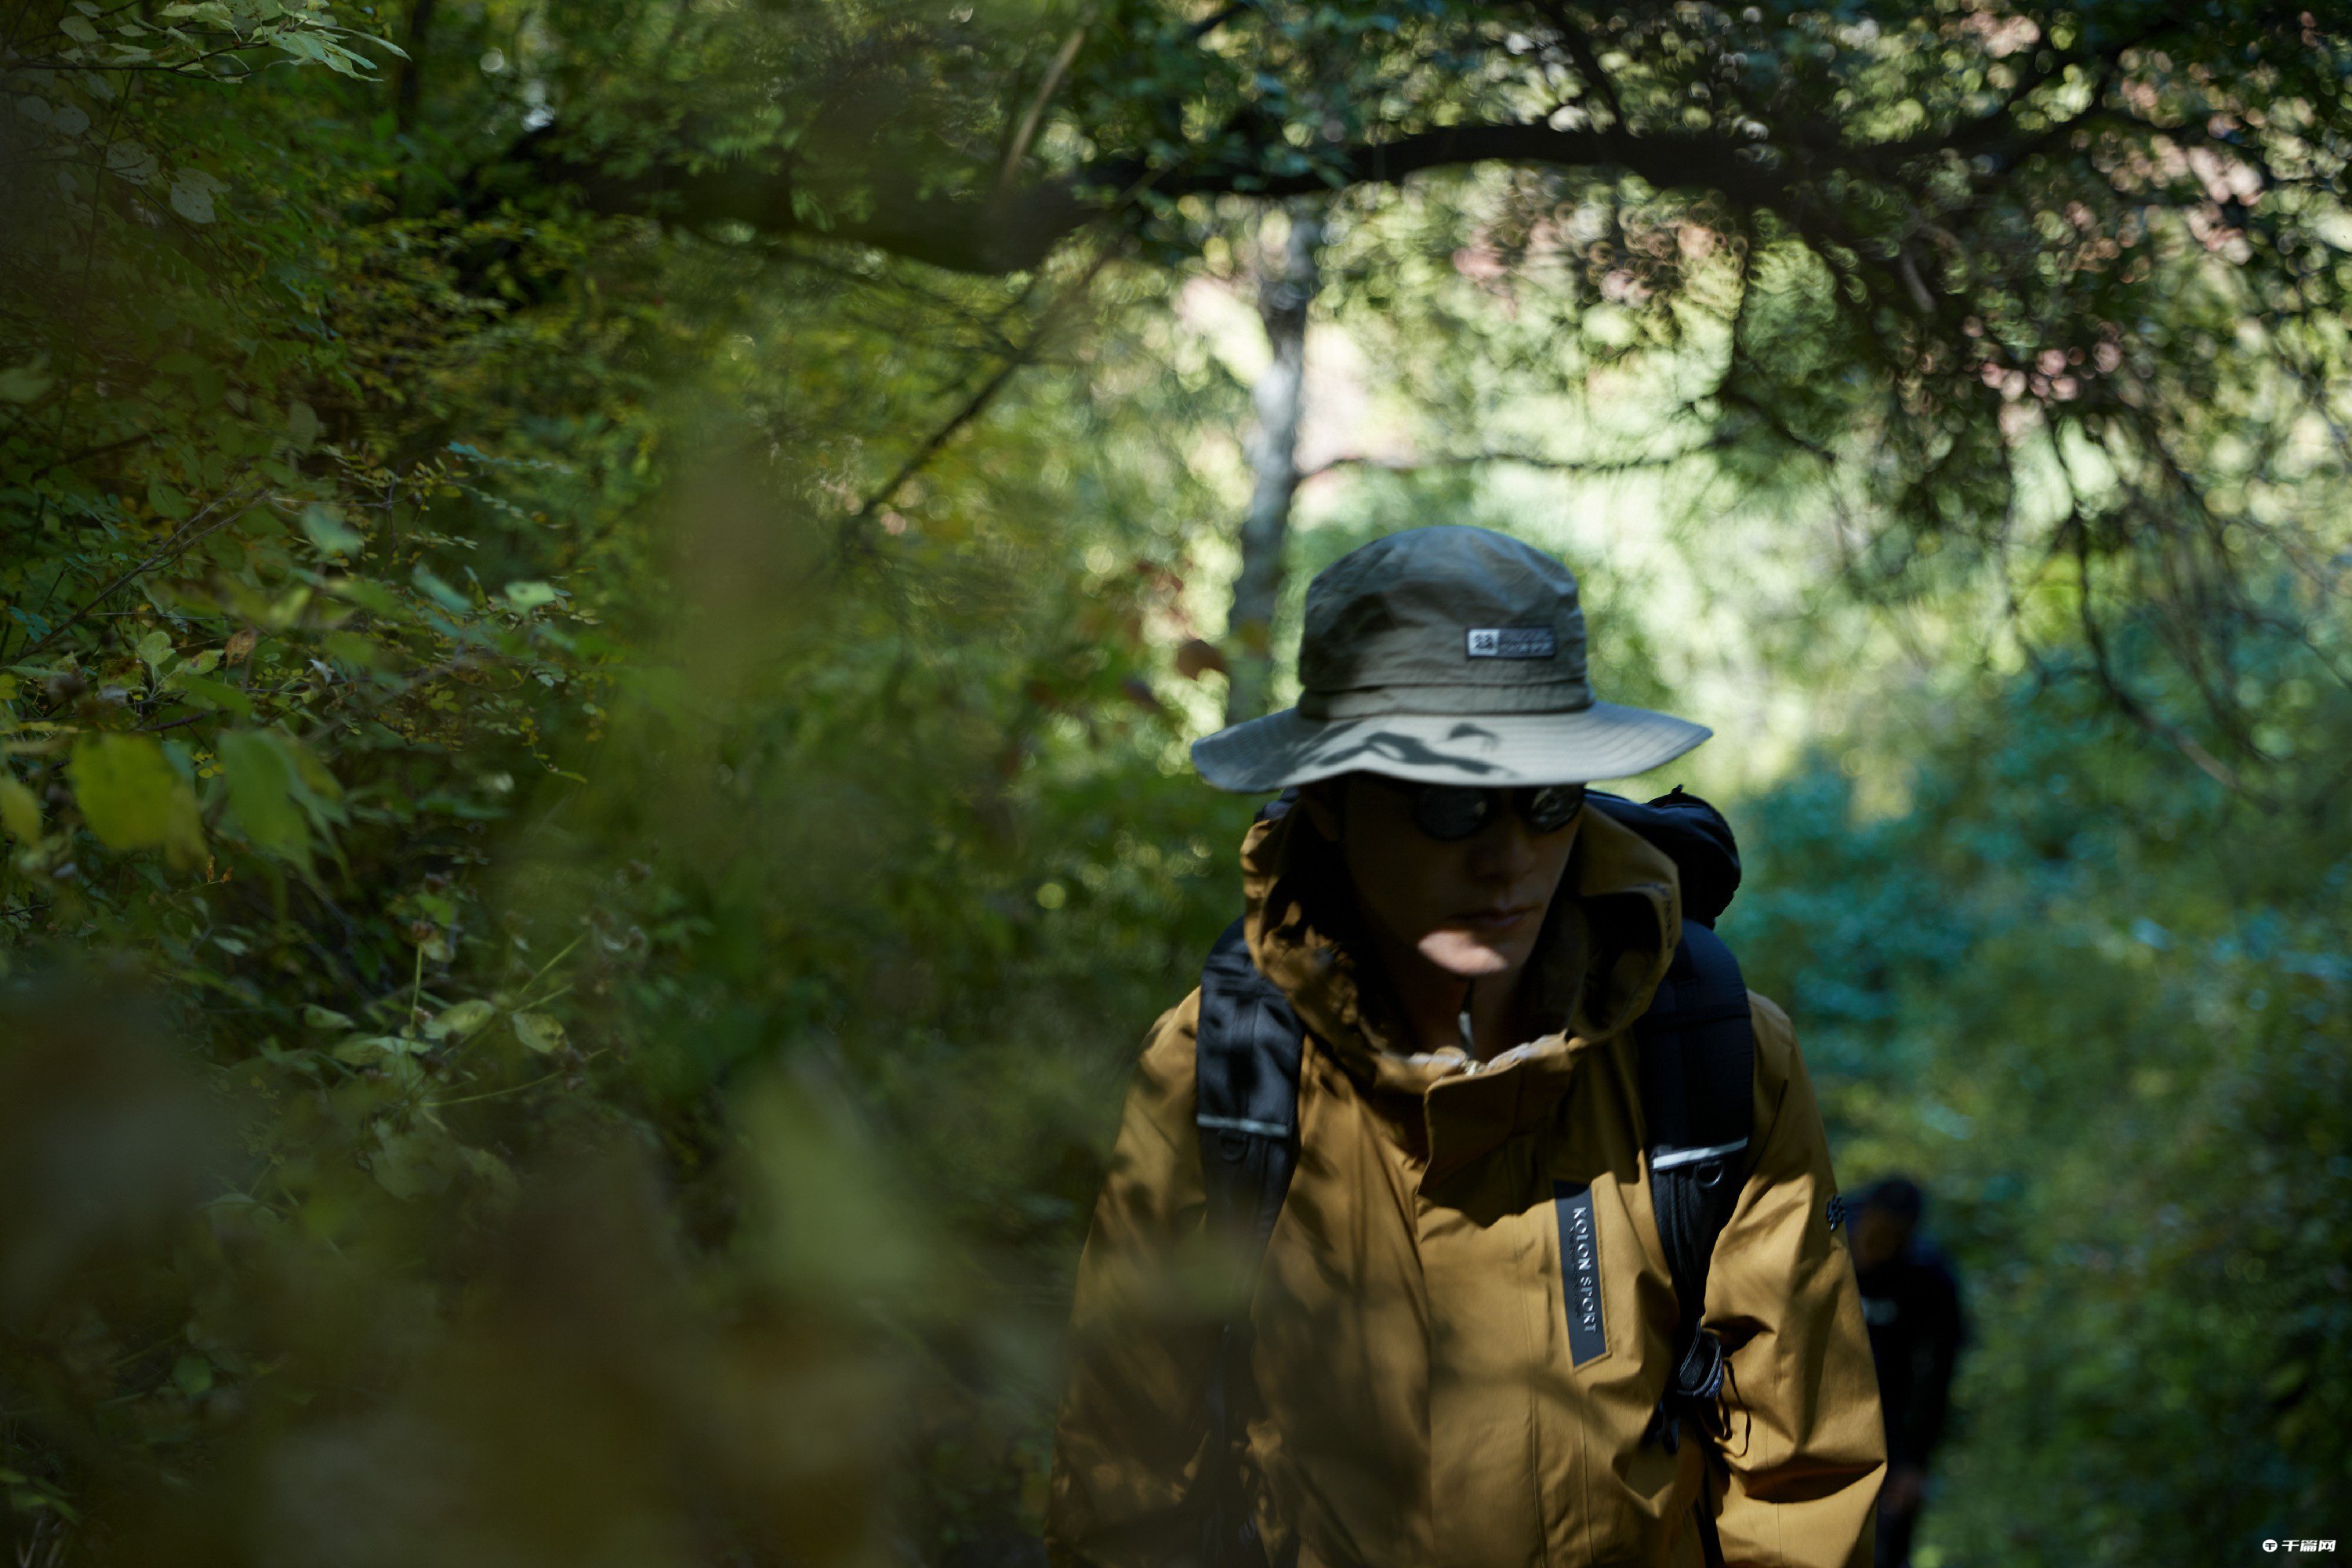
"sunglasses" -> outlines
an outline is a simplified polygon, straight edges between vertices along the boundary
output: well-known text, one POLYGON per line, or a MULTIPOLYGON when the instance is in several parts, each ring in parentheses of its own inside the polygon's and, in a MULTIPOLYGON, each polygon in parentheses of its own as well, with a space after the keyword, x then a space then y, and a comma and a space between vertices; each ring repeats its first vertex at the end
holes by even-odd
POLYGON ((1410 816, 1421 832, 1440 842, 1460 841, 1476 835, 1501 813, 1507 799, 1533 832, 1548 835, 1566 827, 1585 804, 1585 786, 1580 784, 1500 789, 1434 784, 1418 784, 1373 774, 1382 784, 1406 795, 1410 816))

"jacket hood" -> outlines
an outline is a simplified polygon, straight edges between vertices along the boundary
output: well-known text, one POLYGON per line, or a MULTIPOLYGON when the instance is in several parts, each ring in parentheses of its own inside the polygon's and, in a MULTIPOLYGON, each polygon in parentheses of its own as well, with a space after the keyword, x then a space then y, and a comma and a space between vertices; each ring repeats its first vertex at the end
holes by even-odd
POLYGON ((1535 1016, 1549 1022, 1547 1031, 1484 1064, 1454 1047, 1427 1055, 1413 1052, 1385 986, 1366 972, 1370 946, 1361 932, 1349 883, 1337 850, 1298 813, 1277 802, 1253 825, 1243 845, 1247 938, 1255 964, 1286 996, 1307 1027, 1353 1075, 1381 1089, 1421 1094, 1447 1079, 1477 1075, 1559 1077, 1582 1047, 1621 1035, 1646 1009, 1671 961, 1682 921, 1679 879, 1675 861, 1640 835, 1590 806, 1577 818, 1576 841, 1528 966, 1535 1016))

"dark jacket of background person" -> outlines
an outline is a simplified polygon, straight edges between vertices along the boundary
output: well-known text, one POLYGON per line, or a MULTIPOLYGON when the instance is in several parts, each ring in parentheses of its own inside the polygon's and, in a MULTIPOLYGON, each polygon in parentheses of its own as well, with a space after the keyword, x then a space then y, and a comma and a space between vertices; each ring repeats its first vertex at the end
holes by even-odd
MULTIPOLYGON (((1713 1257, 1706 1314, 1728 1344, 1727 1435, 1672 1451, 1644 1436, 1668 1371, 1673 1292, 1646 1187, 1632 1023, 1649 1003, 1681 926, 1673 864, 1633 833, 1589 810, 1528 978, 1565 1028, 1480 1064, 1457 1052, 1402 1054, 1380 990, 1359 986, 1341 872, 1298 814, 1254 827, 1244 849, 1249 942, 1260 971, 1285 992, 1309 1031, 1299 1096, 1302 1157, 1245 1308, 1255 1397, 1244 1405, 1244 1486, 1271 1562, 1307 1568, 1511 1564, 1696 1564, 1702 1559, 1693 1506, 1706 1499, 1729 1562, 1827 1567, 1867 1563, 1884 1442, 1859 1296, 1843 1236, 1828 1224, 1832 1181, 1822 1121, 1786 1016, 1761 997, 1751 1003, 1757 1045, 1752 1171, 1713 1257), (1574 1365, 1566 1320, 1555 1194, 1589 1188, 1600 1256, 1605 1347, 1574 1365)), ((1193 1083, 1198 993, 1160 1019, 1143 1053, 1080 1269, 1073 1322, 1072 1376, 1058 1426, 1047 1535, 1056 1562, 1124 1568, 1198 1561, 1186 1497, 1205 1459, 1205 1396, 1233 1284, 1251 1265, 1206 1247, 1193 1083)))
POLYGON ((1927 1468, 1944 1434, 1951 1382, 1965 1331, 1958 1284, 1941 1252, 1925 1237, 1914 1236, 1894 1258, 1858 1275, 1885 1422, 1889 1463, 1927 1468))

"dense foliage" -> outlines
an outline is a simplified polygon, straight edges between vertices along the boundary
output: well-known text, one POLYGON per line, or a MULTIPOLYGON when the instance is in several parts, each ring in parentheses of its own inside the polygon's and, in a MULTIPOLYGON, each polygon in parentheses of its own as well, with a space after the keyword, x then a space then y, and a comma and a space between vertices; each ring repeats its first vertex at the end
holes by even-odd
POLYGON ((1333 188, 1318 325, 1355 414, 1306 494, 1295 569, 1415 521, 1475 520, 1576 548, 1612 696, 1757 709, 1713 771, 1757 857, 1734 926, 1762 986, 1791 1000, 1853 1177, 1905 1166, 1930 1179, 1975 1303, 1966 1435, 1929 1529, 1947 1563, 2214 1562, 2267 1534, 2339 1534, 2352 1328, 2342 654, 2341 32, 2324 14, 2141 9, 1462 6, 1017 9, 766 5, 37 1, 0 33, 0 1477, 19 1562, 1032 1562, 1059 1313, 1130 1050, 1234 907, 1233 848, 1251 808, 1191 779, 1182 743, 1213 720, 1251 346, 1230 301, 1259 195, 1333 188))

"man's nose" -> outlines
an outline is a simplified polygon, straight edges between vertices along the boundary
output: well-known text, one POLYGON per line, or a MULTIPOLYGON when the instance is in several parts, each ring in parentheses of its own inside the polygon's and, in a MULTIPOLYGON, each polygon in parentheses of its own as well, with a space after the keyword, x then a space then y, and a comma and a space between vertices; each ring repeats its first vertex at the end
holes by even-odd
POLYGON ((1470 841, 1469 870, 1482 879, 1514 879, 1529 872, 1536 863, 1536 848, 1527 825, 1516 810, 1505 809, 1470 841))

